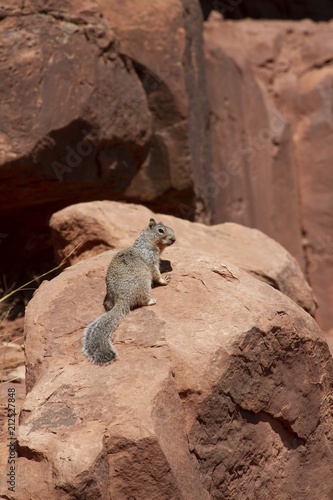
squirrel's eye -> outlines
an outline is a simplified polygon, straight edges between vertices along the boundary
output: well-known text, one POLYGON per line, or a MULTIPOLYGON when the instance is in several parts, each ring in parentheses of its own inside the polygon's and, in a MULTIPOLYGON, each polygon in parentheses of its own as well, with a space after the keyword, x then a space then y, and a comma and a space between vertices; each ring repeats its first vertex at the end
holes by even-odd
POLYGON ((160 234, 164 234, 164 230, 161 228, 159 228, 158 231, 160 234))

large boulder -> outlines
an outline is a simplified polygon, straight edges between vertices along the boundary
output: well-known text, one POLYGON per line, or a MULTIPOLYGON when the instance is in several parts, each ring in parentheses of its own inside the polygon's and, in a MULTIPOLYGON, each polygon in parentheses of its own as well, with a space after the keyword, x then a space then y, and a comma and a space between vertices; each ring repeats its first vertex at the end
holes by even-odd
POLYGON ((90 0, 79 2, 30 0, 24 4, 3 8, 0 36, 3 40, 1 58, 3 66, 1 80, 3 129, 0 176, 7 181, 2 183, 1 197, 7 210, 56 201, 91 197, 95 194, 150 201, 168 194, 164 201, 166 206, 175 208, 171 200, 173 191, 192 193, 192 163, 200 165, 205 163, 206 136, 205 132, 206 110, 203 95, 203 66, 200 6, 195 0, 172 0, 172 5, 160 3, 152 8, 150 2, 132 2, 130 6, 116 1, 90 0), (24 182, 34 178, 27 191, 24 182), (200 118, 201 126, 195 124, 193 117, 200 118), (15 37, 8 36, 14 31, 15 37))
POLYGON ((278 499, 313 498, 329 499, 333 486, 331 470, 333 416, 331 409, 331 389, 333 377, 333 362, 326 343, 315 321, 289 298, 229 263, 188 249, 173 247, 165 250, 165 258, 171 260, 172 280, 168 286, 153 289, 158 305, 138 309, 130 313, 112 336, 119 359, 104 368, 91 364, 81 352, 82 332, 85 325, 102 312, 105 270, 114 251, 106 252, 68 268, 51 282, 44 282, 27 307, 26 324, 27 397, 21 413, 17 447, 18 486, 15 495, 2 488, 7 498, 19 500, 69 499, 73 498, 160 499, 205 499, 274 498, 278 499))
POLYGON ((212 150, 212 167, 209 184, 205 177, 201 182, 200 190, 211 206, 214 222, 232 221, 258 228, 281 243, 298 259, 314 290, 319 305, 317 319, 324 331, 333 330, 333 288, 332 283, 333 261, 333 187, 332 166, 333 144, 331 138, 333 132, 332 97, 333 70, 331 64, 333 57, 333 21, 319 24, 306 20, 301 22, 263 21, 246 20, 238 22, 224 21, 216 12, 205 24, 204 32, 208 93, 211 108, 212 150))
POLYGON ((120 41, 120 52, 132 61, 147 96, 147 103, 151 113, 153 134, 147 159, 126 193, 127 199, 155 202, 156 207, 179 215, 179 205, 185 202, 194 208, 196 203, 190 191, 193 181, 207 169, 209 159, 207 126, 208 122, 208 106, 205 89, 205 79, 202 28, 202 16, 199 0, 173 0, 154 2, 147 0, 131 0, 130 4, 116 0, 96 0, 105 18, 112 28, 120 41))
POLYGON ((201 12, 198 0, 176 0, 154 3, 145 1, 127 2, 95 0, 52 1, 28 0, 23 3, 16 0, 0 7, 0 43, 1 95, 0 110, 2 118, 0 162, 1 236, 2 250, 6 256, 6 269, 0 265, 0 272, 7 273, 7 259, 18 267, 17 248, 25 252, 25 267, 30 259, 36 271, 48 249, 47 220, 54 211, 75 202, 102 198, 140 201, 170 213, 179 213, 178 205, 185 201, 193 207, 194 192, 192 171, 204 169, 207 162, 207 126, 208 109, 205 101, 201 12))
POLYGON ((143 206, 106 201, 95 202, 76 204, 54 213, 50 221, 53 243, 58 263, 68 256, 67 265, 71 264, 111 248, 120 249, 131 246, 139 233, 147 224, 150 217, 160 218, 176 232, 178 245, 184 248, 197 250, 229 261, 254 275, 292 298, 295 302, 314 316, 317 307, 312 292, 296 260, 279 244, 258 230, 247 228, 238 224, 228 223, 211 226, 191 222, 163 214, 155 214, 143 206))
POLYGON ((211 110, 211 132, 212 166, 208 178, 203 178, 197 187, 211 209, 213 222, 218 223, 226 220, 258 228, 282 244, 303 264, 303 256, 302 252, 296 165, 293 156, 290 125, 279 109, 274 104, 266 87, 262 85, 255 72, 251 56, 257 58, 259 66, 276 57, 280 39, 276 35, 275 30, 270 30, 267 23, 262 25, 251 21, 237 23, 224 21, 215 12, 205 24, 204 33, 207 82, 207 89, 211 110), (252 55, 252 50, 254 43, 251 37, 251 25, 255 34, 254 39, 261 42, 252 55))
POLYGON ((86 2, 79 8, 78 3, 59 2, 56 13, 54 2, 44 2, 30 1, 15 15, 5 16, 1 23, 2 54, 1 103, 5 129, 2 135, 1 168, 0 167, 2 209, 11 210, 76 198, 102 191, 106 194, 115 191, 121 192, 129 185, 139 166, 137 162, 129 161, 125 176, 124 165, 116 161, 120 145, 128 142, 133 145, 128 154, 143 158, 147 144, 151 138, 151 114, 148 107, 145 92, 132 64, 126 62, 119 53, 116 36, 106 21, 100 17, 101 13, 94 1, 86 2), (108 166, 101 160, 109 154, 110 158, 108 166), (128 102, 134 94, 136 98, 135 105, 128 102), (116 146, 113 162, 110 155, 116 146), (91 9, 87 12, 87 2, 91 9))

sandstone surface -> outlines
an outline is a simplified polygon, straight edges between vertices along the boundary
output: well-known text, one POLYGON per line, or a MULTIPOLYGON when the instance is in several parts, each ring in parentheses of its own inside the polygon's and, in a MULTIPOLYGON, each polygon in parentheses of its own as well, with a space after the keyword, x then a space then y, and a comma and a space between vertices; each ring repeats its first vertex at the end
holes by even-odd
POLYGON ((236 23, 223 21, 215 13, 205 25, 204 31, 207 83, 207 90, 210 104, 211 128, 212 169, 208 179, 204 180, 198 188, 210 204, 214 223, 230 221, 258 228, 282 244, 303 264, 296 165, 293 156, 289 123, 270 98, 269 90, 258 82, 250 55, 257 56, 258 65, 274 57, 277 42, 265 23, 256 25, 254 21, 236 23), (260 46, 253 50, 254 43, 251 37, 251 25, 255 40, 263 33, 260 46))
POLYGON ((311 290, 296 260, 279 244, 259 231, 231 223, 219 224, 212 226, 207 226, 200 223, 194 223, 164 214, 155 214, 143 206, 106 201, 76 204, 53 214, 50 222, 53 243, 58 263, 78 247, 66 262, 71 264, 111 248, 120 249, 131 246, 138 235, 152 217, 160 219, 175 230, 178 244, 181 248, 194 249, 224 259, 242 268, 286 294, 307 311, 314 315, 316 310, 316 304, 311 290))
POLYGON ((172 281, 168 286, 153 289, 158 305, 135 310, 128 315, 112 337, 119 357, 114 363, 101 368, 90 363, 81 352, 82 331, 86 324, 102 312, 105 270, 114 251, 106 252, 68 268, 51 282, 44 282, 28 305, 26 319, 27 397, 21 413, 18 437, 18 491, 12 496, 6 491, 7 498, 45 500, 78 498, 155 499, 205 499, 274 498, 281 500, 313 498, 330 499, 332 488, 332 395, 333 361, 321 332, 313 319, 289 298, 226 261, 185 249, 173 247, 165 251, 165 259, 171 259, 172 281))
POLYGON ((333 224, 331 215, 333 211, 332 142, 333 120, 331 111, 333 72, 332 68, 333 50, 332 38, 333 22, 319 24, 306 20, 301 22, 263 21, 246 20, 238 22, 224 21, 215 12, 205 24, 204 30, 208 92, 211 110, 212 146, 212 170, 209 183, 202 181, 200 189, 210 203, 214 222, 233 221, 259 228, 282 244, 299 260, 318 300, 317 320, 325 331, 332 330, 333 324, 333 224))
POLYGON ((148 0, 133 0, 129 3, 116 0, 96 0, 105 18, 112 28, 120 41, 120 53, 126 55, 133 63, 147 96, 147 102, 152 118, 153 136, 146 161, 127 191, 125 198, 146 201, 154 201, 153 206, 179 214, 178 207, 179 202, 187 202, 194 208, 195 202, 189 188, 194 188, 191 183, 207 168, 209 155, 208 148, 208 105, 205 90, 205 78, 202 31, 202 15, 199 2, 195 0, 175 0, 152 2, 148 0))
POLYGON ((30 266, 37 268, 49 248, 47 220, 55 210, 75 202, 102 198, 140 201, 170 213, 178 212, 179 201, 194 205, 193 171, 204 169, 208 157, 207 124, 208 116, 204 86, 202 35, 202 19, 199 3, 195 0, 173 0, 169 2, 155 2, 153 7, 149 1, 124 2, 96 0, 70 1, 14 0, 0 5, 0 80, 2 128, 0 132, 0 215, 1 219, 0 236, 1 248, 9 262, 17 262, 18 250, 23 251, 30 266))

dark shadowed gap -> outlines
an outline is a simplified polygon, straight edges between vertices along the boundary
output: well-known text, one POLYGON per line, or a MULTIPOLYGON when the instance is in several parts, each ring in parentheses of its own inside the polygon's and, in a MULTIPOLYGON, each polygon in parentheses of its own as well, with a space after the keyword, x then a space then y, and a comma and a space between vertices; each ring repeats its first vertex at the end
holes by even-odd
POLYGON ((221 0, 200 0, 204 17, 206 20, 212 10, 218 11, 227 19, 239 20, 245 18, 264 19, 299 20, 307 18, 317 22, 322 21, 327 21, 333 18, 333 0, 319 0, 315 1, 311 0, 221 0))

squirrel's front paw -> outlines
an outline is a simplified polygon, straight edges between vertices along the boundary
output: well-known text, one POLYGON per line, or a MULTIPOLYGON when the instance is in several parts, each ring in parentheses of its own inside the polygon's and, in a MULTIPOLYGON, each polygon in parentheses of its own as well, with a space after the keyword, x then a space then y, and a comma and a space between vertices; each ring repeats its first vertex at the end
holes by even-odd
POLYGON ((170 281, 171 279, 171 275, 167 274, 164 278, 161 277, 159 281, 159 284, 163 285, 167 285, 170 281))

